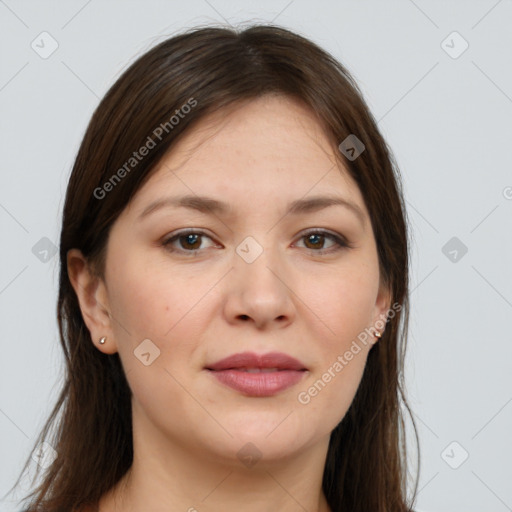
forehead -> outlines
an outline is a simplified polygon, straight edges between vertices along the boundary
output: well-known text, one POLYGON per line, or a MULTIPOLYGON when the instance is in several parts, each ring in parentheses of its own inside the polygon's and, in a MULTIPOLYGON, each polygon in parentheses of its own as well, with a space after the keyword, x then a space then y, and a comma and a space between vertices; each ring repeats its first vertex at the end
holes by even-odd
POLYGON ((218 197, 227 202, 238 202, 247 206, 249 201, 255 206, 268 209, 272 204, 290 202, 299 198, 317 194, 341 195, 352 200, 365 210, 363 199, 357 186, 335 154, 336 149, 329 140, 315 115, 309 108, 290 98, 282 96, 265 96, 214 113, 202 119, 182 137, 161 160, 150 178, 134 197, 132 208, 139 213, 157 196, 176 193, 218 197))

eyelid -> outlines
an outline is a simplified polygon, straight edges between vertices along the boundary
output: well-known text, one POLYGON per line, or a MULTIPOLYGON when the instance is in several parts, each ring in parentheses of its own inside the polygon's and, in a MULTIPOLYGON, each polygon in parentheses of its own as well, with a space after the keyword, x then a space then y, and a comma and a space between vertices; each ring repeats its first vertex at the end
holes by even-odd
MULTIPOLYGON (((346 237, 336 232, 331 231, 324 228, 308 228, 299 233, 296 239, 300 240, 311 234, 317 234, 329 238, 334 241, 334 246, 326 249, 310 249, 306 248, 310 253, 319 255, 337 252, 338 251, 344 249, 353 248, 352 244, 346 239, 346 237)), ((205 230, 198 228, 185 228, 172 233, 160 243, 171 252, 189 255, 197 255, 202 249, 189 250, 169 248, 170 244, 181 237, 190 234, 194 234, 214 240, 205 230)))
MULTIPOLYGON (((180 237, 185 236, 191 234, 195 234, 208 238, 212 239, 212 237, 205 231, 199 228, 184 228, 184 229, 176 231, 172 233, 168 237, 164 238, 161 243, 164 247, 169 246, 172 242, 176 240, 180 237)), ((194 250, 186 251, 182 249, 168 249, 172 252, 179 252, 184 253, 195 254, 199 252, 199 250, 194 250)))
POLYGON ((319 250, 309 249, 312 254, 326 254, 338 252, 340 250, 345 249, 349 249, 353 247, 351 243, 347 239, 345 236, 339 233, 328 230, 324 228, 308 228, 300 233, 298 237, 299 240, 311 234, 319 234, 324 237, 332 239, 335 243, 334 247, 319 250))

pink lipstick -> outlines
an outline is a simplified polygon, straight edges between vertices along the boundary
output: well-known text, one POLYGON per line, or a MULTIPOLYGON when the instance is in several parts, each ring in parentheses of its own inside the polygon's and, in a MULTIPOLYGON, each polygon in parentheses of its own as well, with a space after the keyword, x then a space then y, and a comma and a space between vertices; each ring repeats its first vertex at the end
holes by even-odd
POLYGON ((307 372, 307 368, 298 360, 283 353, 274 352, 260 355, 249 352, 244 352, 230 356, 205 367, 209 372, 223 384, 247 396, 260 397, 272 396, 298 383, 307 372))

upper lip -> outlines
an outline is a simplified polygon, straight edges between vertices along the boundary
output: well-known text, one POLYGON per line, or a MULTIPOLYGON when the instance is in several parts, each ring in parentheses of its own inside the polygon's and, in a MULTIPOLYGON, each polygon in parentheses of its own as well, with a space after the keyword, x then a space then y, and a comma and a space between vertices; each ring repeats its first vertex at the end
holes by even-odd
POLYGON ((254 368, 275 368, 279 370, 307 370, 304 364, 298 360, 284 353, 277 352, 273 352, 262 354, 258 354, 250 352, 244 352, 231 355, 205 367, 209 370, 219 371, 231 369, 254 368))

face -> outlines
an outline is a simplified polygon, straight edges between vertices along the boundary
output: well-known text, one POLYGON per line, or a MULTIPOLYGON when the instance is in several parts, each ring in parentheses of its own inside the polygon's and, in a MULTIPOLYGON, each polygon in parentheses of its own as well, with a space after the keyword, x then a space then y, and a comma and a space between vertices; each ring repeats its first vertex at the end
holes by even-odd
POLYGON ((372 226, 360 190, 338 162, 328 141, 311 112, 288 98, 267 96, 203 121, 172 149, 113 225, 108 242, 104 280, 96 290, 96 297, 109 313, 108 320, 93 312, 86 320, 94 341, 107 334, 107 345, 96 345, 100 351, 119 353, 133 396, 133 420, 139 433, 213 460, 235 461, 246 443, 268 462, 320 446, 325 447, 330 433, 345 415, 360 382, 373 336, 364 344, 358 336, 377 321, 389 306, 386 293, 379 285, 379 266, 372 226), (317 197, 340 199, 340 203, 305 202, 317 197), (223 204, 202 202, 197 198, 204 196, 223 204), (192 196, 192 200, 177 204, 181 196, 192 196))

